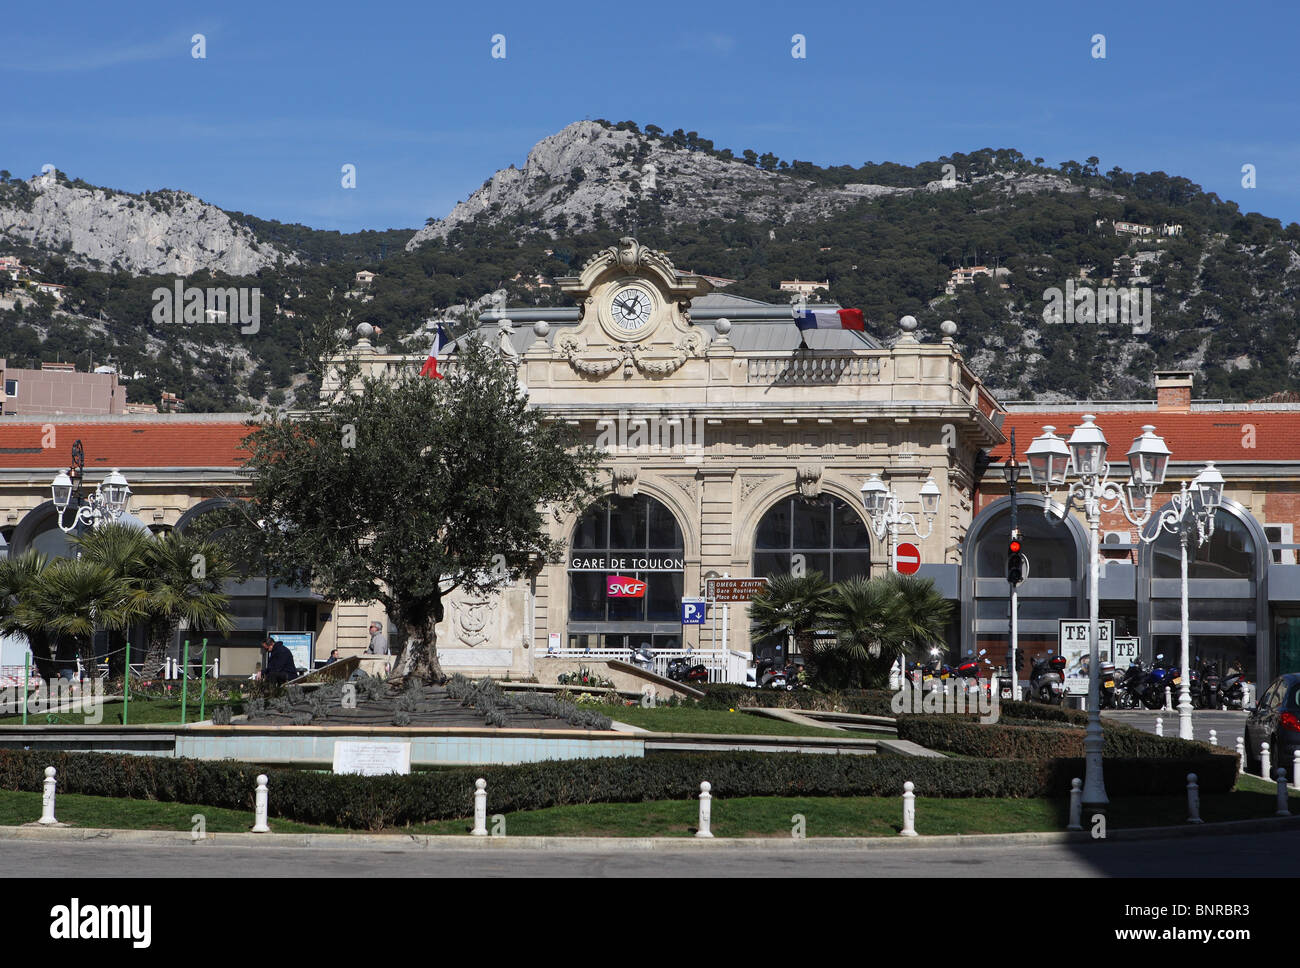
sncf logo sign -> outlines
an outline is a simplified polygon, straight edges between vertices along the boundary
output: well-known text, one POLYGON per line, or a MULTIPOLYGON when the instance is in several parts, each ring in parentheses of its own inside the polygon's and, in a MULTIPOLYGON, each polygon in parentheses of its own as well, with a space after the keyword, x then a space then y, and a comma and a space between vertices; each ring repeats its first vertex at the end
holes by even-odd
POLYGON ((607 576, 607 597, 622 597, 639 598, 643 597, 647 586, 645 581, 629 577, 615 576, 607 576))

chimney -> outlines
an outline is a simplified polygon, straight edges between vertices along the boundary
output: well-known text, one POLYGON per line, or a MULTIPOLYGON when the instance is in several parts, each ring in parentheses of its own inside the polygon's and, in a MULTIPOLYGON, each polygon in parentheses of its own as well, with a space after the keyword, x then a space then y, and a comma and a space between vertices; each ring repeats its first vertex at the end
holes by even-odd
POLYGON ((1158 412, 1191 412, 1192 370, 1167 370, 1165 371, 1154 371, 1158 412))

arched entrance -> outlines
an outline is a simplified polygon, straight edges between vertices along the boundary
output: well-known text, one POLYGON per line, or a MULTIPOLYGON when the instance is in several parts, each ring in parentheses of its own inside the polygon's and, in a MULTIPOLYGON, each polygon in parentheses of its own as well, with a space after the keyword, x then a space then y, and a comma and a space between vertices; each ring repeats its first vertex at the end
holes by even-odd
MULTIPOLYGON (((1268 646, 1267 553, 1267 540, 1261 526, 1244 507, 1226 499, 1216 513, 1214 534, 1200 547, 1193 535, 1188 550, 1189 658, 1194 665, 1200 660, 1217 662, 1220 672, 1236 659, 1242 663, 1249 681, 1266 684, 1275 673, 1268 646)), ((1143 648, 1147 658, 1162 652, 1167 658, 1181 655, 1180 536, 1163 530, 1153 543, 1143 547, 1139 562, 1139 627, 1149 630, 1150 650, 1143 648)), ((1154 533, 1160 512, 1171 507, 1167 504, 1153 515, 1144 532, 1148 537, 1154 533)))
POLYGON ((667 506, 647 494, 623 498, 611 495, 596 502, 585 511, 573 529, 568 560, 568 647, 577 649, 677 648, 681 645, 680 603, 684 585, 684 540, 681 526, 667 506), (641 594, 610 593, 610 577, 624 577, 645 583, 641 594))
MULTIPOLYGON (((1018 643, 1023 659, 1020 670, 1023 675, 1031 669, 1033 658, 1058 649, 1058 620, 1086 615, 1086 563, 1087 535, 1082 525, 1070 515, 1061 524, 1044 517, 1045 500, 1041 494, 1017 494, 1017 524, 1021 534, 1022 550, 1029 562, 1028 576, 1018 587, 1018 643)), ((985 649, 995 666, 1007 662, 1010 637, 1010 587, 1007 582, 1007 556, 1011 530, 1009 497, 1001 498, 986 507, 974 520, 963 545, 961 655, 985 649)))

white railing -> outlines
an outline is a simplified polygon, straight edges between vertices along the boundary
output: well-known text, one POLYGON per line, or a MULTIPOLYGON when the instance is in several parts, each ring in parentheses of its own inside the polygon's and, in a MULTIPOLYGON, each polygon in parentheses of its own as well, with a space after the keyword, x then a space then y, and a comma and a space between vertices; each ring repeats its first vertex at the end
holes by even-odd
POLYGON ((747 359, 747 383, 800 385, 837 383, 860 384, 879 380, 881 372, 881 358, 853 355, 817 356, 793 358, 787 356, 747 359))
MULTIPOLYGON (((678 658, 686 658, 691 665, 702 664, 708 669, 710 682, 722 682, 744 684, 751 664, 748 655, 732 650, 651 649, 650 671, 666 678, 669 663, 678 658)), ((647 665, 636 649, 559 649, 546 651, 541 657, 554 659, 595 661, 618 660, 643 668, 647 665)))

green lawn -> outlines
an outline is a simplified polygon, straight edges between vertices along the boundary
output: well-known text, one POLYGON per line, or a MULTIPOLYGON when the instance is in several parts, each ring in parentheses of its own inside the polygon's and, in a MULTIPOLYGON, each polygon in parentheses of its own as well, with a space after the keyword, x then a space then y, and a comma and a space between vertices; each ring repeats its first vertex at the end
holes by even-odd
POLYGON ((846 731, 804 726, 765 716, 722 710, 702 709, 685 706, 679 707, 659 706, 652 708, 634 706, 614 709, 608 713, 614 720, 657 732, 678 733, 807 736, 825 736, 843 739, 894 738, 886 734, 846 731))
MULTIPOLYGON (((129 706, 129 724, 181 724, 181 701, 178 697, 173 699, 131 699, 129 706)), ((52 714, 28 712, 28 725, 87 725, 86 714, 82 712, 52 714)), ((102 719, 99 725, 113 726, 122 724, 123 702, 117 701, 105 703, 102 710, 102 719)), ((200 709, 197 694, 189 698, 186 710, 186 719, 188 723, 198 722, 200 709)), ((0 717, 0 725, 22 725, 21 713, 0 717)), ((214 703, 208 701, 205 705, 205 715, 210 718, 214 703)), ((236 713, 242 708, 236 706, 236 713)), ((214 705, 229 704, 218 702, 214 705)))
MULTIPOLYGON (((802 814, 807 837, 895 836, 901 825, 901 799, 785 797, 727 799, 719 795, 713 802, 712 831, 719 837, 790 837, 793 815, 802 814)), ((643 803, 574 805, 505 815, 506 833, 515 836, 692 836, 699 810, 694 800, 643 803)), ((966 799, 934 800, 918 797, 916 828, 922 835, 1062 831, 1068 819, 1065 799, 966 799)), ((58 795, 57 819, 80 827, 191 830, 193 814, 203 813, 208 832, 241 832, 251 828, 251 813, 211 807, 65 794, 58 795)), ((1236 793, 1203 796, 1201 815, 1207 822, 1271 817, 1275 808, 1275 789, 1259 780, 1244 777, 1236 793)), ((1109 829, 1183 824, 1187 816, 1184 796, 1121 799, 1111 803, 1109 829)), ((40 794, 33 792, 0 791, 0 825, 16 825, 33 821, 41 814, 40 794)), ((460 835, 469 833, 470 820, 459 819, 385 831, 394 834, 460 835)), ((273 832, 347 832, 337 829, 271 818, 273 832)), ((1290 810, 1300 816, 1300 793, 1290 794, 1290 810)))

